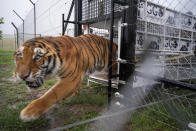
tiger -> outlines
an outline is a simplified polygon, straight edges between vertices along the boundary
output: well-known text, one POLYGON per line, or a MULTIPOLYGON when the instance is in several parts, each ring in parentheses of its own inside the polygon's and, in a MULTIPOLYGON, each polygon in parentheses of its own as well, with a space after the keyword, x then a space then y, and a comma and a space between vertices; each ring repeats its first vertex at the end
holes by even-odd
MULTIPOLYGON (((16 64, 16 68, 14 72, 14 77, 19 80, 26 82, 27 88, 33 89, 37 89, 43 86, 44 80, 52 78, 57 77, 58 79, 57 83, 48 90, 47 92, 37 99, 34 100, 23 109, 20 113, 20 119, 25 122, 33 121, 37 119, 43 114, 47 112, 49 108, 57 102, 64 98, 66 98, 75 93, 76 93, 81 85, 83 79, 86 74, 90 74, 97 70, 108 70, 110 47, 110 41, 103 37, 91 34, 87 34, 85 35, 81 35, 77 37, 71 37, 66 35, 62 36, 52 37, 43 37, 33 38, 24 42, 16 51, 14 54, 14 59, 16 64)), ((112 64, 113 69, 112 72, 114 73, 117 67, 114 61, 116 60, 118 45, 113 43, 112 64)))

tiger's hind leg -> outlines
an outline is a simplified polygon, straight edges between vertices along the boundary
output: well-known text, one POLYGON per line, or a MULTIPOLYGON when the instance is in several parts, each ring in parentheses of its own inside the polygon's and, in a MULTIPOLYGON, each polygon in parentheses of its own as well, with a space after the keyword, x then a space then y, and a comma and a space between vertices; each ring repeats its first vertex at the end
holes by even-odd
POLYGON ((26 122, 34 120, 38 118, 39 118, 39 116, 46 112, 51 106, 61 99, 69 96, 76 91, 77 88, 81 85, 81 81, 83 81, 79 78, 75 79, 77 80, 72 81, 72 79, 68 78, 64 78, 66 79, 61 79, 59 82, 41 97, 33 101, 25 108, 21 111, 20 118, 24 121, 26 122))

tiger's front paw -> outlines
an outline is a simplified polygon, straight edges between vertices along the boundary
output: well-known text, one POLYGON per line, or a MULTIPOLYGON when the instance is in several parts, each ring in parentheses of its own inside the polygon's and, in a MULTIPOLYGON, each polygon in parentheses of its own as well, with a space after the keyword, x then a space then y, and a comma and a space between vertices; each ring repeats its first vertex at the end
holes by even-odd
POLYGON ((44 108, 43 104, 41 103, 39 99, 37 100, 35 100, 31 103, 25 108, 21 111, 20 116, 21 120, 25 122, 33 121, 34 120, 40 117, 40 115, 42 115, 47 109, 48 108, 44 108))

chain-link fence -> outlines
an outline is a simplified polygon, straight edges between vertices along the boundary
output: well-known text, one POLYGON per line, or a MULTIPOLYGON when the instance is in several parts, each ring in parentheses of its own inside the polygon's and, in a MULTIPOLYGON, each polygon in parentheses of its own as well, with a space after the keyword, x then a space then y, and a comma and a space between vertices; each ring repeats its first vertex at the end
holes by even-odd
MULTIPOLYGON (((134 24, 137 25, 135 46, 136 70, 142 71, 148 74, 152 74, 173 80, 188 80, 196 78, 195 61, 195 57, 194 53, 196 44, 195 34, 196 16, 195 12, 196 2, 192 0, 138 0, 137 9, 137 22, 134 24), (147 63, 143 61, 148 61, 147 63)), ((126 81, 123 91, 124 96, 117 95, 121 100, 116 105, 120 106, 120 111, 125 107, 125 111, 127 106, 130 107, 131 114, 136 111, 144 117, 151 121, 162 124, 167 127, 167 130, 184 130, 189 129, 188 124, 195 121, 194 117, 195 115, 194 109, 195 93, 187 90, 182 90, 175 86, 161 85, 151 86, 157 82, 145 80, 140 77, 136 76, 132 86, 132 82, 126 81)), ((110 34, 109 32, 111 19, 110 18, 111 1, 99 0, 93 0, 91 1, 83 0, 82 19, 90 23, 87 33, 95 34, 106 37, 110 34)), ((121 54, 127 50, 122 50, 121 45, 124 44, 130 44, 121 41, 125 28, 128 28, 134 25, 127 24, 127 21, 123 21, 126 17, 122 12, 128 8, 119 4, 115 4, 114 12, 116 13, 114 21, 114 34, 116 31, 117 36, 115 42, 118 43, 119 49, 118 58, 122 59, 121 54)), ((102 129, 113 130, 119 129, 119 122, 125 120, 125 115, 121 116, 109 118, 96 123, 98 128, 104 126, 102 129)), ((94 76, 88 78, 93 81, 100 81, 105 77, 98 77, 94 76)), ((135 120, 134 114, 131 121, 133 124, 135 120)), ((137 123, 139 127, 144 126, 137 123)), ((118 82, 122 85, 122 80, 118 82)), ((129 6, 130 9, 134 5, 129 6)), ((115 111, 119 109, 113 108, 115 111)), ((103 83, 104 83, 108 80, 106 79, 103 83)), ((131 65, 132 63, 126 63, 131 65)), ((114 83, 115 79, 113 79, 114 83)))
MULTIPOLYGON (((166 72, 164 76, 170 79, 180 80, 189 79, 195 78, 195 58, 194 54, 196 45, 196 32, 195 28, 196 24, 196 14, 194 14, 195 10, 196 2, 192 0, 188 1, 184 0, 181 1, 175 0, 174 1, 170 0, 165 1, 161 0, 139 0, 137 6, 137 20, 136 27, 137 25, 135 46, 136 54, 136 59, 146 50, 153 52, 156 59, 170 59, 170 56, 172 60, 163 61, 157 64, 165 67, 161 68, 166 72), (191 54, 187 57, 186 59, 187 54, 191 54), (179 55, 181 57, 179 60, 179 55), (182 63, 182 58, 184 60, 182 63), (175 60, 172 59, 175 58, 175 60)), ((90 22, 89 27, 87 33, 91 33, 109 38, 110 18, 111 1, 99 0, 101 1, 88 1, 84 0, 82 4, 82 20, 85 21, 90 22)), ((114 25, 114 39, 115 43, 118 43, 119 49, 118 54, 120 58, 120 50, 121 46, 120 42, 122 34, 121 31, 122 26, 128 27, 122 22, 123 16, 122 11, 127 7, 123 7, 118 4, 115 4, 114 9, 115 14, 114 25)))
POLYGON ((0 41, 0 49, 14 50, 18 48, 17 47, 16 36, 12 35, 7 35, 5 33, 0 41))
MULTIPOLYGON (((67 0, 55 0, 51 1, 45 0, 40 0, 35 3, 35 11, 36 19, 34 22, 34 8, 31 9, 24 19, 24 33, 23 30, 23 24, 22 24, 18 27, 19 33, 19 44, 23 43, 24 41, 34 37, 35 31, 35 27, 33 26, 36 26, 36 37, 41 35, 42 36, 58 36, 62 34, 62 14, 64 13, 66 18, 68 14, 69 9, 71 5, 71 1, 67 0)), ((69 25, 68 29, 73 29, 73 25, 69 25)), ((73 21, 73 14, 72 12, 71 18, 73 21)), ((73 34, 69 32, 70 35, 73 36, 73 34)))
MULTIPOLYGON (((137 14, 137 22, 133 25, 137 27, 135 31, 136 37, 131 39, 136 39, 135 43, 135 61, 125 63, 134 66, 135 64, 136 69, 141 70, 148 73, 167 78, 171 80, 186 80, 195 79, 196 69, 195 71, 196 63, 194 54, 196 43, 196 1, 192 0, 138 0, 136 5, 132 5, 137 7, 137 12, 129 12, 137 14), (145 56, 150 52, 150 57, 153 58, 153 62, 150 62, 150 66, 138 61, 142 61, 141 57, 145 56)), ((155 82, 149 81, 145 82, 140 80, 140 78, 136 77, 133 84, 132 88, 126 92, 123 101, 129 102, 128 106, 132 108, 129 111, 149 112, 144 116, 155 122, 168 126, 169 130, 184 130, 188 129, 188 122, 196 122, 194 118, 195 114, 194 107, 195 109, 195 93, 186 90, 181 90, 177 87, 171 87, 172 89, 168 89, 169 86, 158 85, 155 88, 150 85, 155 82), (140 82, 144 84, 142 86, 138 86, 140 82)), ((44 0, 41 0, 36 3, 36 16, 37 34, 54 36, 61 35, 62 22, 61 14, 63 13, 67 14, 71 1, 67 1, 65 7, 65 1, 61 0, 48 1, 44 0), (49 2, 47 6, 44 4, 49 2)), ((83 0, 82 7, 82 21, 86 21, 88 25, 87 33, 94 34, 108 38, 110 37, 110 19, 111 1, 103 0, 83 0)), ((126 35, 126 33, 122 31, 132 26, 126 23, 128 21, 123 21, 124 17, 125 17, 122 12, 127 9, 133 6, 126 7, 119 4, 115 4, 114 9, 115 14, 114 25, 114 41, 119 45, 118 56, 119 60, 121 60, 121 54, 124 50, 121 50, 121 44, 128 44, 123 47, 125 48, 129 43, 121 42, 122 35, 126 35)), ((20 41, 23 41, 23 34, 24 36, 24 40, 33 38, 34 27, 32 9, 25 19, 24 33, 23 31, 22 24, 19 28, 20 41)), ((112 127, 116 121, 119 121, 119 117, 112 120, 110 118, 107 126, 112 127)), ((66 30, 65 34, 70 35, 74 34, 74 30, 70 27, 66 30)), ((132 85, 128 82, 127 86, 132 85)), ((121 84, 122 80, 118 82, 121 84)))

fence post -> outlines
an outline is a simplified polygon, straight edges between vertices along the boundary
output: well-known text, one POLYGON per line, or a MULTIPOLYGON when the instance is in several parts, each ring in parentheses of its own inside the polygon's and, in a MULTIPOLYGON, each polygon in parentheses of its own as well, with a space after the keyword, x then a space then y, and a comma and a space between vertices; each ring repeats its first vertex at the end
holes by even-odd
POLYGON ((109 69, 108 76, 108 91, 107 89, 108 97, 108 109, 110 109, 111 101, 112 87, 111 88, 112 84, 112 56, 113 52, 112 54, 113 50, 113 34, 114 30, 113 32, 114 22, 114 0, 111 0, 111 7, 110 14, 111 12, 110 17, 111 22, 110 25, 110 46, 109 59, 108 57, 109 61, 108 68, 109 69))
POLYGON ((34 39, 36 36, 36 12, 35 3, 34 3, 30 0, 29 0, 32 4, 34 8, 34 39))
POLYGON ((19 39, 18 33, 18 29, 12 21, 11 23, 16 30, 16 32, 17 38, 16 36, 17 40, 16 38, 17 43, 17 47, 19 47, 19 42, 18 37, 19 39))
POLYGON ((3 36, 2 38, 2 50, 3 48, 3 36))
POLYGON ((23 43, 24 41, 24 19, 14 10, 12 11, 22 20, 23 24, 23 43))
MULTIPOLYGON (((63 16, 62 15, 63 19, 62 17, 63 20, 62 26, 63 25, 62 30, 62 32, 63 30, 62 35, 64 35, 68 25, 68 22, 65 22, 65 25, 64 22, 64 13, 63 16)), ((74 0, 72 0, 72 3, 67 17, 67 21, 69 21, 69 20, 71 16, 72 11, 74 6, 74 0)))
POLYGON ((62 14, 62 35, 66 34, 65 33, 65 32, 64 19, 64 14, 62 14))
POLYGON ((14 46, 16 51, 17 41, 17 37, 15 31, 14 32, 14 37, 15 45, 14 46))
POLYGON ((74 35, 75 37, 81 35, 82 33, 82 26, 83 25, 79 24, 79 21, 83 20, 82 19, 82 0, 74 0, 75 8, 75 20, 76 24, 74 26, 74 35))

